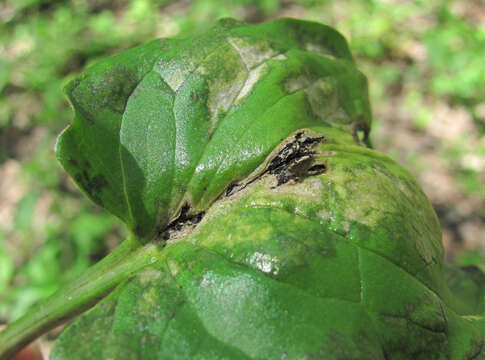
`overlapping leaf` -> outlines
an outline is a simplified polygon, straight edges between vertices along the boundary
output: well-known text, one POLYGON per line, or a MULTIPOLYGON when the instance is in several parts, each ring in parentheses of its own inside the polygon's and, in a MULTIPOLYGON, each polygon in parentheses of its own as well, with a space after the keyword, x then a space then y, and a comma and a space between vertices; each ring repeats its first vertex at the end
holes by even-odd
POLYGON ((56 149, 59 160, 87 195, 94 201, 119 217, 140 237, 150 238, 157 229, 162 229, 179 214, 185 203, 195 212, 205 210, 229 184, 246 177, 258 167, 275 147, 292 132, 302 127, 325 123, 349 130, 355 135, 358 130, 369 132, 370 115, 365 78, 355 67, 344 39, 335 30, 320 24, 285 19, 259 25, 248 25, 225 19, 207 33, 185 40, 158 40, 107 59, 93 66, 67 86, 66 92, 74 107, 76 114, 74 122, 59 138, 56 149))

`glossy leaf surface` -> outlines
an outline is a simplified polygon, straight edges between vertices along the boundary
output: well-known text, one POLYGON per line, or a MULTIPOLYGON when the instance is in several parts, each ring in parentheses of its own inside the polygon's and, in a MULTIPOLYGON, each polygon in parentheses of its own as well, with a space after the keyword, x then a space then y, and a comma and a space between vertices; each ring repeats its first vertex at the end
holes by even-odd
POLYGON ((148 238, 178 216, 184 204, 189 205, 193 212, 205 210, 230 183, 244 178, 254 171, 283 139, 299 128, 324 123, 350 130, 354 135, 359 130, 369 132, 370 114, 365 77, 356 69, 344 39, 334 30, 321 24, 283 19, 272 22, 251 26, 231 20, 223 20, 207 33, 184 40, 157 40, 104 60, 90 68, 66 87, 66 92, 75 110, 75 121, 60 135, 56 148, 57 157, 84 192, 96 203, 121 218, 138 236, 148 238))

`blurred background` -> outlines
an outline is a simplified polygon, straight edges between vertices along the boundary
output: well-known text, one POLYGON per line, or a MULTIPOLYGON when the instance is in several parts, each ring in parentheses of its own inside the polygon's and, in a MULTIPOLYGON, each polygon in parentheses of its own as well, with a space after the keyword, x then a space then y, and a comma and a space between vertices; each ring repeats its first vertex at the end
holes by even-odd
POLYGON ((481 0, 276 0, 178 0, 85 0, 55 1, 29 0, 0 0, 0 324, 16 319, 34 302, 45 297, 113 249, 126 234, 119 221, 93 205, 80 193, 57 163, 53 151, 56 136, 72 119, 72 112, 62 93, 65 82, 99 59, 157 37, 183 36, 205 30, 221 17, 228 16, 254 23, 278 17, 294 17, 322 22, 336 27, 347 38, 360 68, 369 78, 374 117, 371 139, 375 148, 387 154, 409 169, 416 177, 433 204, 442 224, 447 260, 463 265, 485 263, 485 2, 481 0))

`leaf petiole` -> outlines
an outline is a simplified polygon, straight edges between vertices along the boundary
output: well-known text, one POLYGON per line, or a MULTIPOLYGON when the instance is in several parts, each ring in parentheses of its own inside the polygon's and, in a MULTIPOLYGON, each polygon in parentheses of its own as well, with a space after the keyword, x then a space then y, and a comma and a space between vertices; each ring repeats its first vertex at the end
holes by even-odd
POLYGON ((135 237, 131 236, 122 243, 111 253, 98 263, 90 268, 76 280, 56 292, 48 298, 31 307, 27 313, 0 332, 0 360, 7 360, 41 334, 68 320, 77 314, 93 306, 121 282, 145 266, 153 262, 153 258, 159 250, 157 245, 150 243, 143 246, 135 237))

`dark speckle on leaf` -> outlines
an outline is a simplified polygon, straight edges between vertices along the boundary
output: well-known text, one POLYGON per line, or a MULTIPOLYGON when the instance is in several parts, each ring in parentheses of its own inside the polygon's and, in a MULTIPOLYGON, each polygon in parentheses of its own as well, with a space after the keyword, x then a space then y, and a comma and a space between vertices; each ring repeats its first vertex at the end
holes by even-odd
POLYGON ((103 188, 108 184, 106 180, 103 175, 99 174, 91 177, 87 170, 83 170, 83 171, 75 175, 75 180, 80 184, 82 188, 87 190, 92 198, 98 203, 101 204, 103 203, 101 197, 99 196, 103 188))

